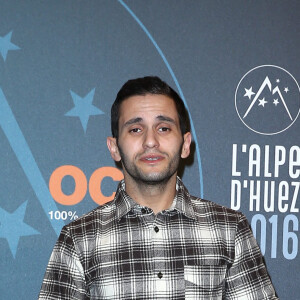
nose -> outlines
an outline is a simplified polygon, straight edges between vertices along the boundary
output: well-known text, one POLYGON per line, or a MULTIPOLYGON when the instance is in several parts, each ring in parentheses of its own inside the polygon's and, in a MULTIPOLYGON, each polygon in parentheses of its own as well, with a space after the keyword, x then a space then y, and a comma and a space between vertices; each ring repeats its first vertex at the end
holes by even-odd
POLYGON ((146 148, 157 148, 159 145, 159 143, 157 135, 155 130, 148 129, 144 136, 143 147, 146 148))

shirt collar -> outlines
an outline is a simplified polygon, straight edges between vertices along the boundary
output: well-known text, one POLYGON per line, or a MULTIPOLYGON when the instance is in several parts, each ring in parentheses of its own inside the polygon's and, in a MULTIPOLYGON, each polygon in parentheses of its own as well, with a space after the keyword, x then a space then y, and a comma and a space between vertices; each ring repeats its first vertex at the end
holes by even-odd
MULTIPOLYGON (((177 177, 176 186, 176 195, 170 208, 165 212, 169 211, 170 212, 175 210, 183 214, 189 218, 196 219, 194 209, 191 201, 189 192, 179 177, 177 177)), ((114 200, 116 207, 116 216, 118 220, 120 219, 130 211, 136 206, 139 205, 126 193, 125 188, 125 183, 124 179, 120 181, 118 186, 114 200)))
POLYGON ((176 186, 176 195, 174 199, 173 203, 171 207, 172 208, 174 204, 174 209, 180 212, 181 212, 189 218, 195 219, 196 220, 195 212, 194 210, 189 192, 179 177, 177 177, 176 186))
POLYGON ((118 220, 120 219, 131 210, 134 206, 139 205, 126 193, 125 188, 125 183, 124 179, 122 180, 121 180, 118 186, 114 200, 116 207, 116 216, 118 220))

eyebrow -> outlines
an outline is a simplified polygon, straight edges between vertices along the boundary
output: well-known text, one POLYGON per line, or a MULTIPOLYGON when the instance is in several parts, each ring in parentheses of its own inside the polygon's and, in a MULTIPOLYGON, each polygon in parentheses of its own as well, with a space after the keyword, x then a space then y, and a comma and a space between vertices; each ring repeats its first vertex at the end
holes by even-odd
MULTIPOLYGON (((127 127, 133 124, 140 123, 143 121, 143 118, 139 117, 135 117, 137 118, 133 118, 124 123, 122 127, 127 127)), ((169 117, 162 115, 160 115, 156 117, 157 120, 162 121, 168 122, 173 124, 176 125, 176 124, 175 120, 169 117)))
POLYGON ((161 121, 165 121, 173 124, 176 125, 176 124, 175 120, 169 117, 162 115, 160 115, 155 118, 161 121))
POLYGON ((126 127, 136 123, 138 123, 142 122, 143 119, 140 117, 135 117, 137 118, 133 118, 124 123, 122 127, 126 127))

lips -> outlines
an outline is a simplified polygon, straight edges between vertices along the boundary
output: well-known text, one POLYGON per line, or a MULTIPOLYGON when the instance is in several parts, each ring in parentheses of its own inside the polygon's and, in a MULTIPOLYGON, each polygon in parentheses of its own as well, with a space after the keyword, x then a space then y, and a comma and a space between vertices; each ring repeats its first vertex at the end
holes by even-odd
POLYGON ((165 158, 161 155, 155 154, 147 154, 149 155, 144 155, 139 159, 143 162, 150 164, 154 164, 163 160, 165 158))

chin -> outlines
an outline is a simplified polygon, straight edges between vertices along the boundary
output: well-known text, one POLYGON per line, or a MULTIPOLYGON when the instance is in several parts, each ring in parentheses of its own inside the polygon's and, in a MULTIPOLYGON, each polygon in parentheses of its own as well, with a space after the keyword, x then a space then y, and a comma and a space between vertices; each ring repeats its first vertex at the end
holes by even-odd
POLYGON ((136 179, 141 182, 145 184, 151 185, 164 184, 170 180, 170 178, 175 174, 166 174, 156 173, 152 173, 150 174, 142 174, 137 178, 136 179))

